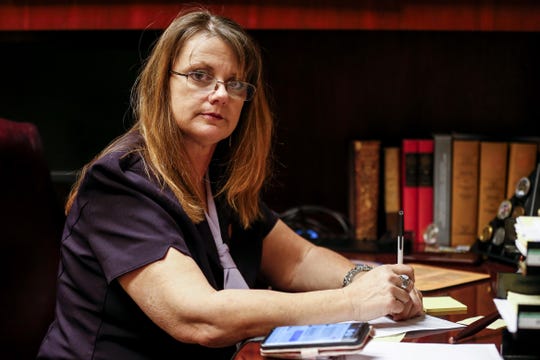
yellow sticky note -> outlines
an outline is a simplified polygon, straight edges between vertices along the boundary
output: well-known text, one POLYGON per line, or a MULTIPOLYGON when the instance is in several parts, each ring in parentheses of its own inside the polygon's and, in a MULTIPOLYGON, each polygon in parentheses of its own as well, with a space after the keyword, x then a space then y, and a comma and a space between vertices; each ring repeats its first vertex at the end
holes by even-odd
POLYGON ((486 327, 489 328, 487 329, 495 330, 506 327, 506 322, 502 319, 498 319, 493 322, 493 323, 486 327))
POLYGON ((481 316, 476 316, 469 318, 458 321, 456 322, 463 325, 469 325, 474 322, 484 317, 480 315, 481 316))
POLYGON ((373 338, 372 341, 392 342, 400 342, 402 341, 406 334, 407 333, 399 333, 401 334, 392 335, 381 337, 373 338))
POLYGON ((449 296, 439 296, 437 297, 423 297, 423 303, 424 309, 427 314, 434 315, 463 314, 467 313, 467 306, 455 299, 449 296))

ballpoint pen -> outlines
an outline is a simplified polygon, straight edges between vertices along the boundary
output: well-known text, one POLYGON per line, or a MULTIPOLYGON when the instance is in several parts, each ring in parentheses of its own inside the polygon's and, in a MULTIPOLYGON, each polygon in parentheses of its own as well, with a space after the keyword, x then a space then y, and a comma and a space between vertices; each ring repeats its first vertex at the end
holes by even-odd
POLYGON ((449 339, 449 343, 456 343, 463 339, 473 335, 484 329, 494 321, 500 317, 498 310, 491 313, 472 323, 467 326, 462 330, 455 336, 449 339))
POLYGON ((398 213, 398 225, 397 246, 397 264, 403 264, 404 246, 404 213, 401 209, 398 213))

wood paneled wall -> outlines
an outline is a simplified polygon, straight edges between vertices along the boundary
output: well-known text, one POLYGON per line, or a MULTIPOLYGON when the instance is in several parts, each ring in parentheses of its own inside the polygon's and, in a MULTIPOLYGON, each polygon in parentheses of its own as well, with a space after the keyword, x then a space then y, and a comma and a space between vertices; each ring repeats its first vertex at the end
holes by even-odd
MULTIPOLYGON (((276 119, 276 166, 274 186, 269 189, 268 200, 275 209, 281 211, 300 204, 314 204, 345 212, 347 208, 347 145, 352 138, 379 138, 385 145, 398 144, 403 137, 429 136, 435 132, 470 132, 499 137, 537 135, 532 130, 540 118, 540 32, 393 31, 337 30, 249 30, 263 49, 267 78, 276 119)), ((159 31, 155 30, 134 31, 42 31, 0 32, 0 79, 0 116, 37 123, 43 136, 46 153, 52 170, 74 170, 81 166, 117 135, 129 126, 129 91, 141 62, 159 31)))
MULTIPOLYGON (((409 1, 395 0, 231 0, 198 2, 216 11, 231 17, 247 28, 262 46, 277 123, 275 185, 269 189, 268 201, 278 212, 300 204, 315 204, 347 212, 347 144, 352 138, 379 138, 385 144, 397 144, 401 138, 428 136, 435 132, 469 132, 497 136, 540 135, 531 133, 531 127, 540 117, 540 2, 533 0, 413 0, 409 1)), ((52 170, 75 170, 129 125, 129 91, 141 62, 154 39, 184 5, 174 0, 2 0, 0 8, 0 116, 37 123, 44 138, 46 153, 52 170)))

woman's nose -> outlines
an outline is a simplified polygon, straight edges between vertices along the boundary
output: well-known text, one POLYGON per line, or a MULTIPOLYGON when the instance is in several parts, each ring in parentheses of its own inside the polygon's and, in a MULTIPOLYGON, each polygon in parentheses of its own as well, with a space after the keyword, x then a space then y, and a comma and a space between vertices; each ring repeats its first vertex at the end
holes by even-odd
POLYGON ((229 95, 226 88, 225 83, 221 81, 216 81, 216 84, 214 89, 210 94, 213 100, 214 99, 224 99, 224 100, 228 99, 229 95))

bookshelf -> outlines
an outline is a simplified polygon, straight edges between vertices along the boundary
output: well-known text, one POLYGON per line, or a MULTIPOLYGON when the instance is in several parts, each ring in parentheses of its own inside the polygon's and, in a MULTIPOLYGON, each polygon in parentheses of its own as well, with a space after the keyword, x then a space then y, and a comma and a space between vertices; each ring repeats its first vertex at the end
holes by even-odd
MULTIPOLYGON (((277 212, 307 204, 323 206, 347 214, 348 202, 347 154, 349 141, 353 139, 382 139, 382 146, 399 145, 402 138, 424 138, 436 133, 456 132, 481 134, 493 137, 531 136, 531 127, 540 117, 537 101, 540 94, 540 6, 536 1, 499 2, 463 0, 436 5, 423 1, 373 1, 362 3, 346 0, 336 7, 332 1, 318 1, 315 7, 308 1, 269 1, 262 5, 248 0, 229 2, 208 2, 242 23, 262 46, 277 125, 275 154, 278 161, 273 183, 264 197, 277 212)), ((118 1, 111 5, 104 1, 59 1, 52 7, 41 6, 35 0, 19 4, 0 5, 0 50, 0 70, 3 85, 0 89, 0 116, 36 123, 42 133, 47 158, 53 171, 70 171, 80 166, 127 126, 129 92, 141 59, 165 22, 156 21, 150 28, 145 28, 150 16, 160 11, 164 18, 179 6, 173 1, 118 1), (71 13, 70 21, 59 20, 71 13)), ((385 216, 381 205, 379 218, 385 216)))

